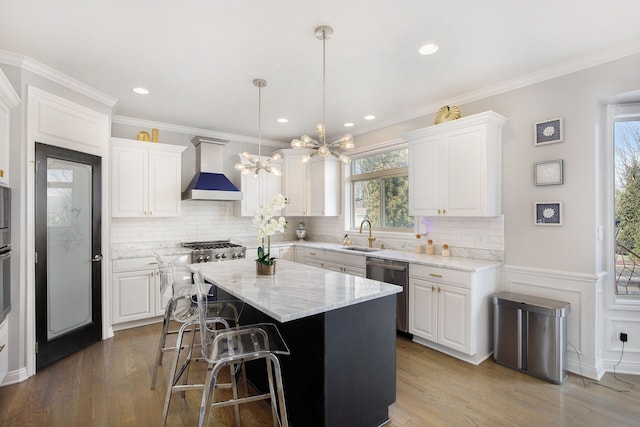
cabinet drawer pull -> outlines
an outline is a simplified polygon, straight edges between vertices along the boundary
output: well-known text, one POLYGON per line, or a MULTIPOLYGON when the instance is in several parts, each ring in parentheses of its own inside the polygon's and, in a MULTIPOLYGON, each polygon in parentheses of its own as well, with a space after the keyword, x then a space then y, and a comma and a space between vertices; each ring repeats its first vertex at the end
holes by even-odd
POLYGON ((6 345, 0 345, 0 352, 2 352, 4 350, 5 346, 6 345))
POLYGON ((314 256, 318 255, 315 253, 311 253, 310 251, 309 255, 314 256))
POLYGON ((441 278, 442 276, 441 274, 431 273, 428 274, 433 277, 437 277, 441 278))

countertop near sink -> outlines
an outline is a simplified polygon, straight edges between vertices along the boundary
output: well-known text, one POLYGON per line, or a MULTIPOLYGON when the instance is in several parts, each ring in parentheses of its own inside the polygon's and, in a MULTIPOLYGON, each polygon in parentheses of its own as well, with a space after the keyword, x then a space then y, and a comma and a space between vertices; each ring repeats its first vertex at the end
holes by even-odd
POLYGON ((441 267, 465 271, 479 271, 497 267, 503 265, 501 261, 486 260, 456 257, 445 257, 438 255, 428 255, 423 253, 419 254, 414 252, 404 251, 389 249, 382 249, 372 252, 362 252, 354 250, 348 250, 345 246, 335 243, 327 243, 308 241, 295 241, 293 242, 280 242, 271 246, 283 246, 289 244, 293 244, 297 246, 306 247, 336 251, 345 253, 358 254, 364 257, 372 257, 390 259, 400 261, 437 267, 441 267))

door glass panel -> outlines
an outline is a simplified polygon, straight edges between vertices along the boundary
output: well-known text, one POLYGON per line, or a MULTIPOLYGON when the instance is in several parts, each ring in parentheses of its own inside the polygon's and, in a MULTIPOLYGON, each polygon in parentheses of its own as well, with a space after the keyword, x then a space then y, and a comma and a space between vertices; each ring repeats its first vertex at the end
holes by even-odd
POLYGON ((47 158, 47 237, 48 315, 48 339, 54 339, 74 329, 92 322, 91 290, 92 276, 92 230, 91 215, 92 167, 88 165, 51 158, 47 158))

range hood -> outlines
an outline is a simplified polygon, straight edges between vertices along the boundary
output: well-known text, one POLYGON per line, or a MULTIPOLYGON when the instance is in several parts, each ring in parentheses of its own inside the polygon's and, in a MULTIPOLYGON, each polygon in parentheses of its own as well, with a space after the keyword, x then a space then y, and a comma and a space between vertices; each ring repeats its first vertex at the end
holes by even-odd
POLYGON ((191 141, 196 148, 196 174, 182 194, 182 200, 242 200, 242 194, 223 173, 223 148, 227 141, 223 141, 211 138, 196 136, 191 141))

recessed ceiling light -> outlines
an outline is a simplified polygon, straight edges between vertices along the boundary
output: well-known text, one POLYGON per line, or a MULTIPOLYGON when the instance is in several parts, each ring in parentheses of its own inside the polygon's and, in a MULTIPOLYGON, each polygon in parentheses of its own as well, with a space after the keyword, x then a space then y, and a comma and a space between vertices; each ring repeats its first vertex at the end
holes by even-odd
POLYGON ((288 119, 286 118, 280 118, 276 120, 278 121, 276 122, 281 123, 288 123, 288 119))
POLYGON ((354 125, 354 123, 350 122, 344 123, 344 126, 347 127, 353 127, 354 125))
POLYGON ((363 118, 366 120, 372 120, 376 118, 376 116, 374 115, 368 115, 363 118))
POLYGON ((149 90, 146 89, 141 87, 135 87, 137 88, 133 88, 133 91, 138 94, 144 95, 149 94, 149 90))
POLYGON ((419 50, 420 55, 429 55, 433 54, 438 51, 439 47, 438 45, 431 43, 423 45, 419 50))

